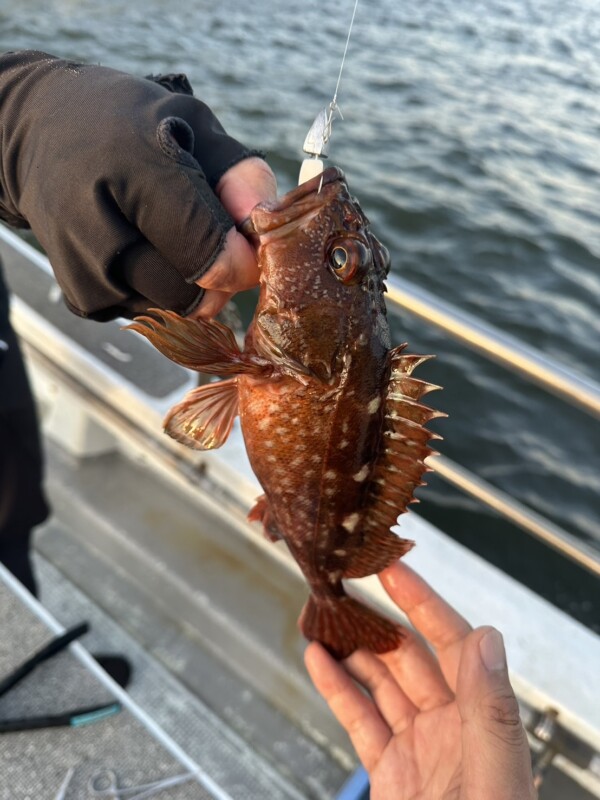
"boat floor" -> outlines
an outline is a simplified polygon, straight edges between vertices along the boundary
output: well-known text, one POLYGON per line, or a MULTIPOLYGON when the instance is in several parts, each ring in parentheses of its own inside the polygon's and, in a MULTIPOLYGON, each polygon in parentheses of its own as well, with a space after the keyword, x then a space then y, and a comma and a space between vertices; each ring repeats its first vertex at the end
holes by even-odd
POLYGON ((53 443, 47 441, 48 491, 54 512, 52 519, 37 531, 35 545, 42 603, 66 626, 87 618, 92 629, 83 642, 89 651, 123 653, 135 667, 129 693, 190 756, 211 766, 211 775, 235 798, 333 798, 356 762, 340 751, 337 759, 258 691, 250 676, 261 668, 260 689, 272 684, 274 696, 284 688, 298 695, 298 714, 302 719, 302 697, 292 676, 269 656, 278 639, 288 637, 301 658, 302 643, 296 631, 296 618, 306 593, 300 581, 269 573, 258 552, 227 552, 227 532, 221 522, 189 505, 147 471, 116 453, 75 462, 53 443), (163 509, 159 520, 153 513, 156 508, 163 509))

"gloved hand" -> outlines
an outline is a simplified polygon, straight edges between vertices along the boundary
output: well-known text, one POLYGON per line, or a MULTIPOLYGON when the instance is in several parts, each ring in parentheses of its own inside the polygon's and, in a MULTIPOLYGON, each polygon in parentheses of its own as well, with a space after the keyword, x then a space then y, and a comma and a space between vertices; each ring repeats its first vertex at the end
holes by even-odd
POLYGON ((204 285, 210 289, 199 313, 215 313, 231 293, 256 282, 253 250, 234 228, 257 202, 276 197, 274 175, 258 155, 227 135, 210 109, 194 97, 184 74, 144 80, 107 68, 70 62, 37 52, 5 53, 0 60, 0 218, 14 225, 31 228, 48 255, 68 305, 76 314, 100 320, 140 313, 150 306, 164 307, 183 314, 198 313, 204 285), (248 274, 231 276, 233 261, 248 274))

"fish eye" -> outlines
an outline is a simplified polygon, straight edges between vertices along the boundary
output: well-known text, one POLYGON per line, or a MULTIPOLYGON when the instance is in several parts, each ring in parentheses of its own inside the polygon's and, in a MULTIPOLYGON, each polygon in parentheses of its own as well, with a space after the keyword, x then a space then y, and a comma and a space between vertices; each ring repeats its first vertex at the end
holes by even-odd
POLYGON ((348 259, 348 254, 346 250, 342 247, 335 247, 331 253, 331 259, 332 265, 334 269, 341 269, 345 267, 348 259))
POLYGON ((357 239, 347 239, 342 242, 334 242, 329 249, 329 263, 334 276, 347 285, 360 282, 366 271, 372 263, 372 255, 370 249, 357 239))

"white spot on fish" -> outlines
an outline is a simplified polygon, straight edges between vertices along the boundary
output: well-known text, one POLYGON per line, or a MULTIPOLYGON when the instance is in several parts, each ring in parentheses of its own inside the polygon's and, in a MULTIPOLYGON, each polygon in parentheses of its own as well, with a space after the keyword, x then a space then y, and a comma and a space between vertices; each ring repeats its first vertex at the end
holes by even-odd
POLYGON ((337 474, 334 470, 328 470, 323 474, 324 479, 329 480, 336 478, 337 474))
POLYGON ((277 461, 277 457, 274 455, 271 454, 266 457, 268 462, 272 463, 276 463, 277 461))
POLYGON ((358 482, 364 481, 368 475, 369 469, 368 465, 364 465, 358 472, 353 475, 354 480, 358 482))
POLYGON ((337 570, 330 572, 328 575, 328 581, 333 584, 338 583, 341 579, 343 574, 342 570, 337 570))
POLYGON ((356 511, 346 517, 342 522, 342 525, 348 532, 352 533, 355 529, 358 523, 359 519, 359 515, 356 511))
POLYGON ((381 399, 378 395, 370 401, 367 407, 369 414, 374 414, 379 408, 381 404, 381 399))
POLYGON ((349 442, 347 439, 343 439, 340 443, 339 447, 341 448, 339 449, 343 449, 348 446, 349 442))
POLYGON ((347 551, 343 549, 337 549, 333 551, 334 555, 341 557, 343 557, 347 555, 347 551))
POLYGON ((269 419, 265 417, 265 418, 261 419, 258 424, 258 429, 260 430, 264 430, 269 427, 269 419))

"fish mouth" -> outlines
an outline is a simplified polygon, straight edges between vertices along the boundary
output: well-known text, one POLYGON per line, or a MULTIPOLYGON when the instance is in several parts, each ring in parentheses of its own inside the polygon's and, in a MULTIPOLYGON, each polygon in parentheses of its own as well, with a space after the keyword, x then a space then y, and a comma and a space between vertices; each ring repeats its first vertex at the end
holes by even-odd
POLYGON ((341 181, 345 182, 345 176, 343 171, 339 168, 335 166, 331 166, 315 177, 293 189, 270 206, 269 210, 276 213, 286 210, 305 197, 321 192, 323 187, 337 181, 341 181))
POLYGON ((346 180, 343 170, 332 165, 319 174, 272 202, 259 203, 252 211, 249 217, 237 227, 246 236, 263 234, 293 222, 311 212, 315 212, 323 206, 333 191, 327 189, 333 184, 341 182, 345 185, 346 180))

